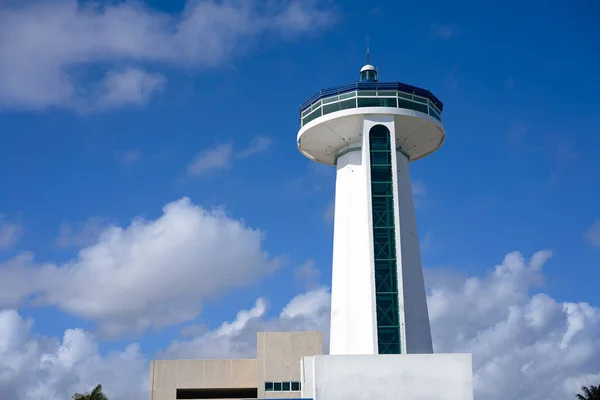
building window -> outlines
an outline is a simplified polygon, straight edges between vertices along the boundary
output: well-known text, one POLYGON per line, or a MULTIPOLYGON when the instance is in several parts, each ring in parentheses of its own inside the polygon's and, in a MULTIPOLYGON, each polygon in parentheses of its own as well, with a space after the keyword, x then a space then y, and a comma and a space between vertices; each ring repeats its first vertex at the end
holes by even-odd
POLYGON ((301 386, 300 382, 294 381, 292 382, 265 382, 265 392, 280 391, 288 392, 291 391, 300 391, 301 386))

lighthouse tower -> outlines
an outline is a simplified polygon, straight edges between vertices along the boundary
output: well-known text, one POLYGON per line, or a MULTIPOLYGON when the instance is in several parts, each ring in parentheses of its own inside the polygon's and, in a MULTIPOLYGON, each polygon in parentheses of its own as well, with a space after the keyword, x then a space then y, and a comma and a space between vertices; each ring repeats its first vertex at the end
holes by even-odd
POLYGON ((336 168, 334 236, 332 279, 330 355, 427 354, 433 351, 409 169, 410 163, 425 157, 440 148, 446 135, 441 119, 443 104, 430 91, 398 82, 380 82, 376 68, 369 64, 367 52, 367 64, 360 69, 359 82, 322 90, 301 106, 297 143, 299 151, 310 159, 336 168))

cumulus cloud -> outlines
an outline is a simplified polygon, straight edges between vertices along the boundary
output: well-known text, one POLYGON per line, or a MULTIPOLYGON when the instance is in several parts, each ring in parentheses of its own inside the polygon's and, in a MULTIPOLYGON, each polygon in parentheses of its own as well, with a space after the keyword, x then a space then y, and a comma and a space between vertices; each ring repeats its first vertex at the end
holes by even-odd
POLYGON ((160 352, 157 357, 161 359, 231 358, 256 357, 256 336, 258 331, 322 331, 324 342, 324 350, 328 350, 330 305, 330 295, 328 289, 324 287, 320 287, 296 296, 283 308, 278 317, 269 318, 267 312, 267 302, 265 298, 259 298, 250 310, 241 310, 233 321, 224 323, 214 330, 206 332, 191 340, 185 341, 175 341, 166 349, 160 352))
POLYGON ((6 250, 13 247, 18 241, 22 235, 24 231, 23 226, 16 222, 10 220, 4 215, 0 214, 0 250, 6 250))
MULTIPOLYGON (((34 321, 26 320, 13 310, 0 311, 0 398, 15 400, 60 400, 70 398, 74 393, 89 390, 97 384, 102 383, 106 393, 111 400, 146 400, 148 396, 149 363, 148 358, 140 352, 139 344, 132 344, 121 350, 102 356, 99 352, 96 338, 90 333, 80 329, 69 329, 65 331, 62 339, 35 335, 30 332, 34 321)), ((158 358, 219 358, 254 357, 256 350, 256 332, 262 331, 317 330, 328 325, 329 313, 329 293, 325 287, 295 297, 281 312, 279 317, 269 318, 265 299, 259 298, 251 309, 240 311, 233 321, 226 322, 212 331, 204 331, 189 341, 174 342, 158 354, 158 358)))
POLYGON ((249 145, 234 152, 234 147, 232 142, 226 143, 222 143, 213 147, 205 149, 197 154, 188 166, 187 170, 188 176, 200 176, 210 171, 223 170, 229 169, 235 161, 234 158, 242 159, 250 157, 266 151, 270 148, 272 141, 268 137, 260 136, 256 136, 249 145))
POLYGON ((141 156, 141 151, 138 149, 131 149, 133 150, 121 151, 115 151, 114 155, 118 161, 124 164, 131 164, 135 163, 140 160, 141 156))
POLYGON ((97 107, 103 109, 118 108, 127 105, 143 105, 147 103, 150 98, 154 93, 162 90, 165 83, 166 79, 162 74, 150 73, 139 68, 129 67, 121 71, 117 71, 113 70, 108 72, 100 84, 95 103, 92 107, 97 107))
MULTIPOLYGON (((600 377, 600 309, 585 303, 559 302, 548 295, 532 291, 541 282, 543 266, 552 255, 542 250, 526 261, 520 253, 510 253, 493 271, 482 277, 462 277, 447 271, 443 274, 429 274, 430 295, 428 299, 436 352, 473 352, 476 399, 499 400, 518 398, 528 400, 560 400, 572 397, 582 385, 597 384, 600 377)), ((43 392, 48 400, 58 400, 102 382, 111 399, 146 399, 148 395, 148 363, 135 344, 103 357, 99 356, 93 335, 80 330, 67 330, 62 339, 31 336, 31 321, 24 320, 14 311, 0 312, 0 370, 3 374, 0 380, 0 397, 21 400, 39 399, 43 392)), ((328 337, 330 295, 328 288, 320 287, 294 297, 276 316, 270 317, 266 299, 260 297, 252 308, 240 311, 234 319, 223 323, 213 330, 202 330, 193 338, 173 342, 153 358, 164 359, 221 358, 254 357, 257 331, 322 330, 325 343, 328 337)))
POLYGON ((319 283, 321 275, 320 270, 316 267, 316 263, 312 260, 309 260, 304 263, 295 269, 294 274, 295 279, 301 284, 307 288, 311 288, 315 287, 319 283))
POLYGON ((600 219, 596 221, 595 221, 586 232, 585 237, 588 242, 594 246, 598 248, 600 248, 600 219))
POLYGON ((198 176, 210 171, 228 169, 232 163, 232 158, 233 146, 230 142, 225 144, 220 144, 212 148, 207 149, 197 154, 193 161, 188 166, 188 175, 193 176, 198 176))
POLYGON ((150 327, 160 327, 192 320, 199 314, 204 299, 221 294, 228 289, 251 284, 261 277, 272 272, 278 262, 262 249, 263 233, 245 226, 242 222, 228 217, 222 209, 208 210, 192 204, 188 197, 165 205, 161 216, 154 220, 135 219, 128 227, 111 226, 104 230, 96 242, 81 250, 75 259, 60 265, 34 265, 31 255, 22 255, 0 266, 0 300, 4 299, 4 305, 10 305, 34 295, 34 304, 54 305, 67 312, 99 323, 103 334, 117 336, 129 331, 142 331, 150 327))
MULTIPOLYGON (((494 270, 482 277, 464 277, 447 271, 442 274, 428 274, 430 291, 428 298, 434 342, 435 352, 473 352, 476 399, 500 400, 517 398, 531 400, 559 400, 572 397, 582 385, 597 384, 600 365, 600 308, 584 303, 560 302, 543 293, 535 292, 543 280, 542 266, 552 257, 550 251, 540 251, 527 260, 518 252, 508 254, 494 270)), ((330 294, 326 288, 319 288, 299 295, 292 299, 276 318, 266 318, 266 299, 258 299, 253 309, 241 311, 234 321, 225 323, 215 330, 206 332, 192 340, 176 342, 159 354, 159 358, 242 357, 254 357, 256 332, 263 330, 322 330, 327 341, 328 335, 330 294)))
MULTIPOLYGON (((572 397, 582 385, 597 384, 600 368, 600 308, 584 303, 560 302, 543 293, 535 292, 543 280, 542 266, 551 258, 551 251, 540 251, 527 260, 518 252, 508 254, 490 273, 482 277, 464 277, 447 271, 440 274, 428 274, 430 291, 428 298, 434 342, 435 352, 473 352, 476 399, 497 400, 517 398, 531 400, 559 400, 572 397)), ((328 340, 329 311, 330 297, 327 288, 319 288, 294 297, 276 318, 266 319, 266 299, 258 299, 253 309, 241 311, 234 321, 226 323, 191 340, 176 342, 159 354, 159 358, 254 357, 256 332, 263 330, 323 330, 324 340, 328 340)))
POLYGON ((0 107, 19 107, 37 109, 53 106, 88 109, 93 105, 103 108, 134 103, 143 103, 164 84, 165 78, 158 73, 147 71, 142 65, 203 69, 220 64, 251 49, 267 35, 272 39, 288 39, 329 28, 336 17, 333 10, 314 1, 279 0, 266 2, 251 2, 235 0, 215 1, 189 1, 181 13, 171 14, 151 8, 140 1, 113 2, 102 4, 71 0, 45 1, 38 0, 30 2, 0 2, 0 107), (98 81, 89 67, 106 68, 106 75, 103 81, 98 81))
POLYGON ((590 384, 594 382, 590 376, 600 370, 600 359, 595 355, 600 354, 600 309, 585 303, 559 302, 544 293, 535 293, 535 288, 542 282, 542 267, 552 254, 548 251, 540 251, 527 261, 520 253, 511 253, 488 275, 482 278, 473 277, 457 280, 434 279, 430 281, 431 293, 428 300, 435 351, 440 352, 473 352, 476 394, 479 399, 561 399, 573 396, 573 382, 590 384))
POLYGON ((144 400, 148 398, 148 362, 141 353, 138 345, 133 344, 120 351, 113 352, 103 356, 99 354, 97 342, 91 334, 79 329, 67 329, 62 338, 41 337, 30 332, 34 321, 24 319, 14 310, 0 311, 0 399, 31 400, 46 399, 50 400, 69 399, 76 392, 82 393, 92 388, 99 383, 104 383, 106 394, 112 399, 144 400))
POLYGON ((237 155, 238 158, 244 158, 264 152, 268 150, 271 146, 272 142, 270 138, 263 136, 256 136, 253 140, 247 147, 242 149, 237 155))
POLYGON ((64 222, 60 225, 58 236, 55 243, 60 247, 66 248, 71 247, 84 247, 92 244, 97 241, 102 232, 106 229, 109 223, 108 219, 96 216, 86 219, 82 224, 75 224, 75 225, 64 222))
POLYGON ((328 202, 322 215, 322 217, 324 221, 329 223, 333 223, 335 218, 335 200, 330 200, 332 201, 328 202))

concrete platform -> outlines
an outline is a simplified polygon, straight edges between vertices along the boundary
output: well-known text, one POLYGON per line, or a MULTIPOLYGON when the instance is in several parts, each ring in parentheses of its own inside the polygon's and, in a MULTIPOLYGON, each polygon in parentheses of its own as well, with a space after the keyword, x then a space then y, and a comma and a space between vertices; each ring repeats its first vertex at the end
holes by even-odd
POLYGON ((473 400, 472 354, 408 354, 406 355, 338 355, 334 356, 320 355, 303 358, 301 367, 302 397, 317 400, 460 400, 473 400))

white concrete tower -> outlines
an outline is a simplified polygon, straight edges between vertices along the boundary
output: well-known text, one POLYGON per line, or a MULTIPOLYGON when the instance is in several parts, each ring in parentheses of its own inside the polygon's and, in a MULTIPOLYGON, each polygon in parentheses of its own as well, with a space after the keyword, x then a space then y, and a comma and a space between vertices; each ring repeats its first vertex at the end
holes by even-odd
POLYGON ((442 146, 445 135, 441 121, 442 103, 429 91, 398 82, 379 82, 376 69, 367 63, 360 71, 360 81, 353 84, 322 90, 301 106, 300 129, 297 136, 297 145, 302 154, 315 161, 337 167, 336 181, 332 289, 330 355, 433 353, 432 343, 409 170, 409 162, 425 157, 442 146))

